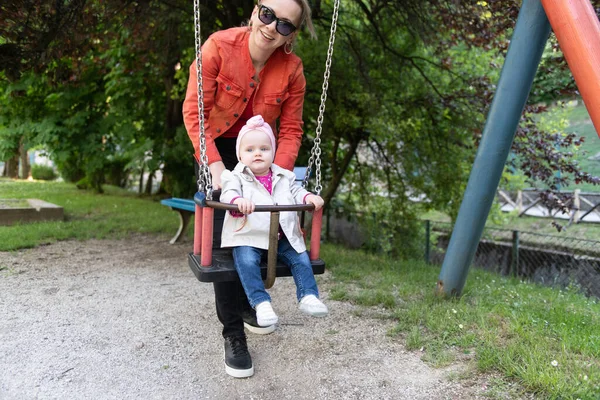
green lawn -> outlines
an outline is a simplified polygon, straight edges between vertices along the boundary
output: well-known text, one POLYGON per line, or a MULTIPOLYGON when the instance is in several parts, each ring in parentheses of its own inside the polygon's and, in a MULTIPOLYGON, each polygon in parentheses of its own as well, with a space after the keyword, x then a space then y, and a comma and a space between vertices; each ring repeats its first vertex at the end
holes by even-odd
MULTIPOLYGON (((422 356, 424 361, 435 367, 442 367, 456 362, 467 363, 472 367, 454 379, 469 379, 480 373, 490 373, 494 376, 487 391, 487 399, 504 399, 521 397, 543 399, 597 399, 600 392, 600 305, 597 299, 587 299, 574 289, 559 290, 502 277, 478 269, 470 272, 463 295, 456 299, 441 299, 433 293, 441 266, 426 265, 422 260, 402 261, 368 254, 325 243, 321 255, 332 274, 329 295, 331 299, 351 302, 360 306, 357 313, 393 321, 394 328, 388 333, 422 356)), ((151 199, 144 199, 125 191, 107 186, 105 195, 75 189, 73 184, 0 180, 1 198, 38 198, 64 206, 67 219, 63 222, 47 222, 0 227, 0 250, 14 250, 64 239, 113 238, 138 233, 163 235, 166 241, 174 233, 178 222, 175 213, 151 199)), ((0 265, 0 271, 8 267, 0 265)))
POLYGON ((365 254, 359 251, 341 251, 335 246, 325 245, 323 249, 323 257, 335 278, 335 285, 329 297, 366 306, 380 306, 379 317, 395 321, 395 328, 388 333, 402 340, 410 350, 423 351, 422 359, 435 366, 446 366, 458 360, 470 360, 479 372, 499 372, 504 377, 491 392, 498 391, 498 398, 512 398, 526 393, 538 399, 597 399, 600 392, 600 305, 596 299, 588 299, 571 290, 563 291, 505 278, 479 270, 471 270, 463 295, 458 299, 442 300, 433 293, 440 266, 431 266, 419 261, 398 261, 365 254), (506 387, 513 387, 512 397, 503 397, 506 387), (516 383, 522 392, 507 383, 516 383))
POLYGON ((36 198, 64 207, 65 221, 61 222, 57 221, 9 226, 0 226, 0 251, 4 251, 36 246, 43 243, 50 243, 57 240, 72 239, 86 240, 92 238, 117 238, 136 233, 153 233, 174 234, 178 226, 178 215, 158 202, 147 198, 139 198, 137 195, 115 187, 105 186, 106 193, 101 195, 88 191, 78 190, 73 184, 39 181, 30 182, 0 179, 0 198, 5 199, 19 199, 36 198))

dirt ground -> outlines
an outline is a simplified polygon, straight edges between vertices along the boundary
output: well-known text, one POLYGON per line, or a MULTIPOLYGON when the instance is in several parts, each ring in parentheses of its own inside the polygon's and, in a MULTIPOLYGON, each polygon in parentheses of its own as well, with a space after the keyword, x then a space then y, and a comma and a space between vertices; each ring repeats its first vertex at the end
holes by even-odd
POLYGON ((327 299, 332 277, 327 274, 317 277, 323 297, 330 310, 329 317, 318 319, 303 315, 297 310, 292 279, 279 279, 272 290, 273 304, 280 317, 280 324, 273 334, 263 336, 248 334, 248 340, 255 367, 255 375, 248 379, 234 379, 224 373, 223 342, 215 312, 212 285, 198 282, 187 265, 186 256, 191 243, 169 245, 166 236, 137 236, 131 239, 116 241, 67 241, 16 252, 0 252, 0 399, 357 399, 483 399, 487 378, 471 374, 469 379, 457 379, 466 367, 460 363, 444 369, 433 369, 419 359, 423 353, 406 351, 400 339, 387 336, 392 323, 376 317, 377 311, 327 299))

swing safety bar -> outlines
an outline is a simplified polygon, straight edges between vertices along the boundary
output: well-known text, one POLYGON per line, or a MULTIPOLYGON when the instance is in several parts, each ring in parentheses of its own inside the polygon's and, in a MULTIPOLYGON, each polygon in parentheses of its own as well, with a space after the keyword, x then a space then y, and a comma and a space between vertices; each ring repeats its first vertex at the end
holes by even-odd
MULTIPOLYGON (((314 205, 310 204, 292 205, 256 205, 254 212, 271 212, 269 238, 269 247, 267 259, 267 276, 264 287, 269 288, 273 286, 276 274, 277 247, 279 224, 279 212, 284 211, 313 211, 309 257, 312 262, 319 261, 320 251, 320 240, 323 209, 314 211, 314 205)), ((206 199, 204 193, 198 193, 193 197, 196 204, 194 235, 194 245, 193 254, 200 257, 200 268, 210 268, 213 264, 212 242, 213 238, 213 225, 214 209, 233 211, 238 211, 238 205, 228 204, 206 199)))

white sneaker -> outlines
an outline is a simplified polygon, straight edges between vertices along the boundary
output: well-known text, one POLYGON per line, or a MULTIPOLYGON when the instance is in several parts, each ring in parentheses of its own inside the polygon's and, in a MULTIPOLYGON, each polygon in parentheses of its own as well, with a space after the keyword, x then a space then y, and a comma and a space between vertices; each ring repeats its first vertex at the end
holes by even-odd
POLYGON ((305 313, 315 317, 323 317, 328 314, 328 310, 327 306, 323 303, 314 295, 307 295, 302 298, 299 305, 299 310, 305 313))
POLYGON ((264 327, 270 326, 276 324, 278 321, 278 317, 275 313, 269 301, 265 301, 255 306, 256 312, 256 316, 258 325, 264 327))

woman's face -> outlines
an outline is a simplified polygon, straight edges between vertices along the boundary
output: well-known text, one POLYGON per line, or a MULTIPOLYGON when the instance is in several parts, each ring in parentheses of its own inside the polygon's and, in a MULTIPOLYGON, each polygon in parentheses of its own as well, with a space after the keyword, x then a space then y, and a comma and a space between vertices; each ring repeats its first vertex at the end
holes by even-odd
POLYGON ((277 20, 284 22, 288 22, 299 28, 302 11, 301 7, 293 0, 262 0, 259 5, 255 6, 251 19, 252 23, 251 38, 252 43, 259 49, 265 51, 273 51, 287 42, 292 41, 297 32, 297 30, 287 36, 280 34, 277 30, 277 20), (273 14, 276 18, 271 23, 267 24, 261 21, 259 17, 259 12, 262 5, 269 9, 265 11, 269 14, 273 14))

